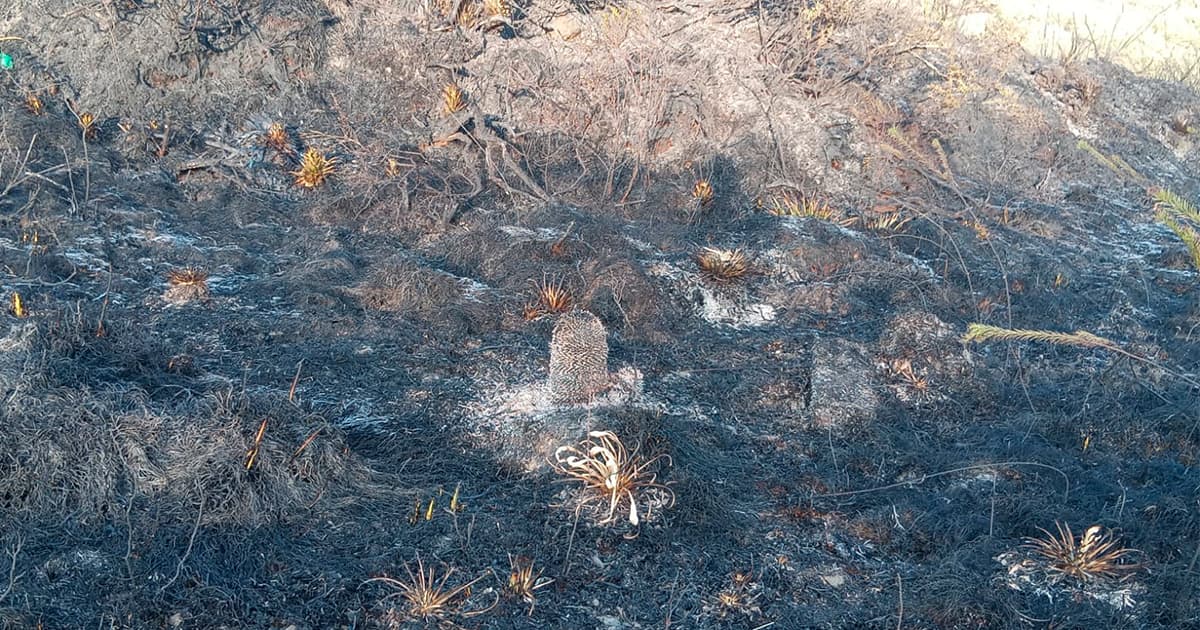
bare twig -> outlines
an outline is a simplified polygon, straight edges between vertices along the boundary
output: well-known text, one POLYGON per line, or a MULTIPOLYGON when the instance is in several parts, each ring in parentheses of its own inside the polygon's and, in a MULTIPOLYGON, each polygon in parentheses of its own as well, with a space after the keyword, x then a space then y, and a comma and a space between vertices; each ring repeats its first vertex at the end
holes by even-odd
POLYGON ((178 563, 174 574, 170 580, 157 590, 160 595, 178 579, 185 563, 189 556, 194 544, 199 527, 202 518, 207 497, 202 495, 197 517, 186 548, 178 563))
POLYGON ((810 499, 828 498, 857 495, 883 491, 901 487, 910 487, 918 485, 928 480, 957 473, 975 470, 1004 467, 1027 466, 1050 469, 1058 473, 1063 477, 1065 483, 1064 494, 1064 501, 1069 497, 1070 485, 1070 479, 1062 470, 1053 466, 1038 462, 1026 461, 1008 461, 1002 462, 966 466, 920 476, 919 478, 865 489, 813 495, 810 499))
POLYGON ((0 602, 3 602, 13 589, 17 578, 15 571, 17 563, 17 559, 23 544, 23 538, 18 536, 15 544, 9 552, 10 560, 10 569, 8 575, 8 583, 3 592, 0 592, 0 602))

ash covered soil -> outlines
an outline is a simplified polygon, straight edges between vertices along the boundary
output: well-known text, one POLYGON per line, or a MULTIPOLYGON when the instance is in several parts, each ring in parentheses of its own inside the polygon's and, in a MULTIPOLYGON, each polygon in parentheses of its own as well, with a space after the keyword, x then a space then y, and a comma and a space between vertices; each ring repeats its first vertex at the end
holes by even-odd
POLYGON ((951 7, 935 15, 881 2, 591 3, 343 0, 19 0, 0 11, 0 47, 14 62, 0 73, 0 396, 0 626, 7 628, 1200 628, 1197 556, 1200 552, 1200 286, 1187 245, 1155 215, 1154 190, 1200 200, 1197 93, 1098 60, 1033 58, 1011 41, 997 16, 984 34, 964 34, 951 7), (611 385, 580 404, 561 401, 547 387, 554 325, 573 308, 590 312, 605 328, 611 385), (561 459, 609 438, 620 439, 647 485, 610 501, 561 473, 561 459), (1069 525, 1072 545, 1094 524, 1126 553, 1105 570, 1072 575, 1027 544, 1069 525), (1104 344, 962 340, 971 324, 1098 335, 1104 344), (421 609, 409 599, 431 572, 443 605, 421 609), (512 592, 512 567, 532 567, 529 593, 512 592))

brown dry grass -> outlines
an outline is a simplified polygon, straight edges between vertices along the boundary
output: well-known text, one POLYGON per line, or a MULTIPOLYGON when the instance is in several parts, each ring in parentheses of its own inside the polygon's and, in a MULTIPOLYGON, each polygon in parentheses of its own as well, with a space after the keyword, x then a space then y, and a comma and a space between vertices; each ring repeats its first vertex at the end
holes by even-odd
POLYGON ((577 446, 562 446, 555 451, 553 466, 561 474, 584 485, 586 494, 579 504, 579 509, 596 502, 607 503, 607 510, 598 523, 602 525, 616 522, 622 503, 628 503, 628 522, 633 526, 638 526, 642 519, 638 506, 638 498, 649 490, 664 491, 669 497, 669 504, 674 504, 674 494, 664 485, 658 482, 655 474, 647 470, 658 461, 664 459, 670 462, 670 455, 662 454, 644 461, 636 452, 630 453, 617 435, 609 431, 590 431, 586 439, 577 446))

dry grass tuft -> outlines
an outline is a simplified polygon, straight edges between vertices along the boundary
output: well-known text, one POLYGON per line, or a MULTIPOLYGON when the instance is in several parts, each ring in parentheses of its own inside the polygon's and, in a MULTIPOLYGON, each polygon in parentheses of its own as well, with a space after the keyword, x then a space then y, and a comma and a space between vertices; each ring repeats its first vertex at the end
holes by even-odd
POLYGON ((1045 537, 1028 539, 1025 546, 1046 560, 1050 571, 1086 582, 1104 579, 1126 577, 1140 568, 1140 564, 1124 563, 1123 558, 1138 551, 1121 547, 1100 525, 1093 525, 1086 530, 1082 537, 1076 540, 1068 525, 1056 522, 1057 536, 1039 527, 1045 537))
POLYGON ((744 277, 750 269, 748 258, 739 248, 734 250, 704 247, 697 256, 697 262, 702 272, 708 277, 716 281, 732 281, 744 277))
POLYGON ((167 277, 169 287, 167 293, 167 298, 175 301, 184 302, 196 299, 206 298, 210 294, 208 284, 209 274, 204 270, 197 267, 190 266, 185 268, 169 270, 167 277))
POLYGON ((186 286, 197 285, 207 287, 208 273, 199 267, 189 266, 179 269, 175 269, 168 272, 168 281, 173 286, 186 286))
POLYGON ((485 577, 486 573, 470 581, 452 588, 446 586, 455 570, 448 566, 439 580, 433 567, 426 569, 418 556, 417 561, 418 571, 414 574, 407 563, 403 566, 408 576, 408 582, 385 576, 370 579, 365 582, 381 582, 396 588, 397 592, 388 595, 385 599, 403 598, 407 604, 406 614, 411 618, 424 620, 443 619, 450 616, 471 617, 485 613, 493 608, 495 603, 484 609, 469 611, 464 609, 471 594, 471 587, 485 577))
POLYGON ((527 615, 532 615, 536 601, 535 592, 553 583, 552 578, 543 578, 541 569, 534 570, 534 560, 522 556, 514 557, 509 554, 510 572, 507 586, 508 592, 529 604, 527 615))
POLYGON ((466 98, 464 93, 456 84, 449 84, 444 87, 442 92, 443 104, 444 113, 451 114, 462 111, 466 105, 466 98))
POLYGON ((494 17, 511 18, 511 8, 509 4, 506 0, 483 0, 483 6, 484 14, 489 17, 494 17))
POLYGON ((702 178, 695 182, 692 192, 692 197, 703 206, 707 205, 714 199, 715 192, 709 180, 702 178))
POLYGON ((889 209, 881 211, 874 211, 867 215, 860 217, 861 226, 865 229, 880 232, 886 232, 890 233, 899 232, 912 221, 912 217, 908 216, 896 209, 889 209))
POLYGON ((532 320, 546 315, 566 312, 573 305, 573 298, 569 291, 565 288, 561 277, 555 280, 544 276, 541 282, 534 282, 535 292, 535 300, 524 307, 524 316, 526 320, 532 320))
MULTIPOLYGON (((558 472, 583 484, 590 493, 581 500, 578 510, 593 502, 604 502, 608 504, 607 512, 598 523, 602 525, 614 523, 617 519, 622 502, 628 501, 629 523, 636 527, 641 521, 637 502, 639 495, 652 491, 664 493, 669 497, 668 506, 674 504, 674 493, 664 485, 657 482, 657 476, 647 470, 660 459, 671 461, 670 455, 662 454, 645 461, 638 457, 637 452, 630 454, 617 435, 609 431, 590 431, 587 438, 577 446, 563 446, 556 449, 553 465, 558 472)), ((643 501, 648 508, 651 503, 643 501)))
POLYGON ((296 185, 301 187, 310 189, 318 187, 323 184, 327 177, 334 174, 336 159, 329 158, 314 148, 308 148, 303 156, 299 169, 289 173, 294 176, 296 185))
POLYGON ((848 221, 840 218, 837 211, 826 201, 814 195, 800 194, 784 194, 773 199, 771 205, 767 210, 772 215, 783 217, 808 217, 844 224, 848 221))

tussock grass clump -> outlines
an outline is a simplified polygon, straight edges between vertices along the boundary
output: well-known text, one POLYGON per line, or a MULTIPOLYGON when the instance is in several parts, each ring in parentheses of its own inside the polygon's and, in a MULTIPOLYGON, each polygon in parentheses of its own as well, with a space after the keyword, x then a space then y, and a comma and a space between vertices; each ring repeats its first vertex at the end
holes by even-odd
POLYGON ((471 595, 471 587, 485 577, 487 573, 467 582, 449 588, 448 583, 455 571, 452 567, 447 567, 439 579, 433 566, 426 568, 418 556, 416 563, 418 570, 414 573, 406 562, 403 566, 408 576, 407 581, 384 576, 369 579, 364 583, 379 582, 395 588, 397 591, 385 597, 384 601, 400 598, 407 604, 404 615, 411 619, 419 619, 424 621, 441 620, 454 616, 465 618, 477 616, 488 612, 496 603, 483 609, 469 610, 466 607, 471 595))
POLYGON ((1040 528, 1045 537, 1028 539, 1026 546, 1047 562, 1047 569, 1056 574, 1085 582, 1126 577, 1139 569, 1139 564, 1124 562, 1124 558, 1138 551, 1121 547, 1117 541, 1099 525, 1090 526, 1081 537, 1076 539, 1068 525, 1056 522, 1057 535, 1040 528))
POLYGON ((767 210, 771 215, 782 217, 808 217, 842 224, 843 219, 835 209, 825 200, 814 195, 804 194, 785 194, 774 198, 767 210))
POLYGON ((748 272, 750 267, 748 258, 741 249, 724 249, 704 247, 697 256, 697 263, 705 276, 715 281, 724 282, 733 281, 744 277, 748 272))
POLYGON ((534 282, 535 295, 533 301, 526 304, 524 314, 526 320, 533 320, 545 315, 561 313, 568 311, 574 303, 573 297, 568 289, 564 288, 564 280, 560 277, 556 279, 544 277, 540 282, 534 282))
POLYGON ((314 148, 309 147, 305 152, 298 169, 290 173, 294 178, 295 184, 301 188, 312 189, 321 186, 329 176, 335 173, 336 159, 328 157, 314 148))
POLYGON ((556 449, 553 465, 559 473, 584 485, 585 493, 576 509, 582 509, 594 503, 608 504, 598 522, 601 526, 617 522, 622 504, 628 504, 628 524, 637 527, 643 519, 638 506, 639 497, 646 508, 645 514, 649 517, 651 506, 658 504, 673 505, 675 497, 669 488, 657 481, 656 474, 648 470, 657 462, 665 459, 669 464, 672 460, 668 454, 661 454, 649 459, 639 457, 637 451, 630 453, 617 435, 609 431, 590 431, 586 439, 576 446, 563 446, 556 449), (648 498, 651 493, 660 496, 648 498))
POLYGON ((532 615, 536 602, 535 592, 552 584, 554 579, 542 577, 543 569, 536 569, 533 559, 521 556, 515 558, 509 554, 510 572, 507 587, 509 593, 519 598, 530 606, 526 615, 532 615))
POLYGON ((174 269, 168 272, 167 278, 169 286, 165 297, 169 300, 176 302, 186 302, 194 300, 207 298, 210 294, 208 283, 209 274, 204 270, 197 267, 190 266, 178 269, 174 269))

